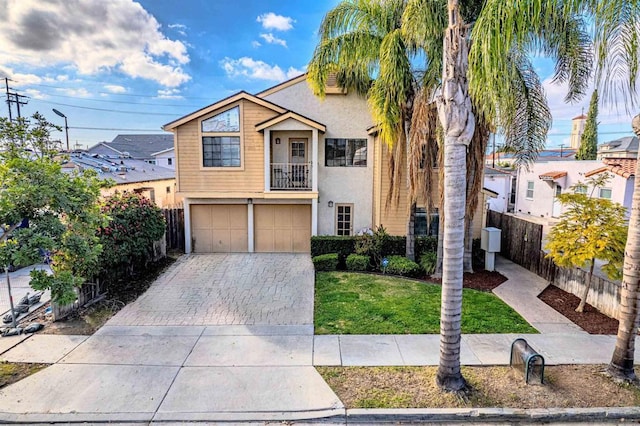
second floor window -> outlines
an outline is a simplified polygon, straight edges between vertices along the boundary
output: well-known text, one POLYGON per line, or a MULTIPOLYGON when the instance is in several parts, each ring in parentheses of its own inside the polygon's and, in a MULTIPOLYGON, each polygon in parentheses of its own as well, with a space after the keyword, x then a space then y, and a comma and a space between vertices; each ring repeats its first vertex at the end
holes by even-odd
POLYGON ((367 139, 325 138, 325 166, 332 167, 365 167, 367 164, 367 139))
POLYGON ((230 109, 201 121, 203 165, 205 167, 241 167, 241 145, 239 115, 240 115, 239 106, 230 109))

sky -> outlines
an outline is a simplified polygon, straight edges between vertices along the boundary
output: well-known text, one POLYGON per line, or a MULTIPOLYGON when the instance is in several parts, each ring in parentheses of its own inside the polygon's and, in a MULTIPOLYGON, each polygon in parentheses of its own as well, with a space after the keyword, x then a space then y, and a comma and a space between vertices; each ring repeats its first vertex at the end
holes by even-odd
MULTIPOLYGON (((22 116, 30 116, 37 111, 57 125, 64 126, 64 119, 52 112, 54 108, 67 117, 71 147, 86 148, 102 141, 111 141, 118 134, 162 133, 162 125, 242 90, 253 94, 303 73, 317 43, 317 30, 325 13, 337 4, 338 0, 293 1, 289 0, 180 0, 143 0, 136 2, 129 0, 0 0, 0 79, 9 78, 10 92, 22 95, 27 103, 20 107, 22 116)), ((549 81, 554 68, 550 60, 537 59, 535 66, 544 83, 554 122, 548 137, 547 147, 569 146, 571 118, 588 111, 588 96, 579 103, 568 105, 563 102, 566 89, 549 81)), ((600 106, 599 143, 631 135, 629 115, 600 106)), ((0 102, 0 116, 8 117, 9 111, 6 102, 0 102)), ((53 137, 65 140, 64 132, 54 132, 53 137)), ((6 100, 5 87, 0 87, 0 99, 6 100)), ((11 114, 17 115, 15 103, 11 114)))

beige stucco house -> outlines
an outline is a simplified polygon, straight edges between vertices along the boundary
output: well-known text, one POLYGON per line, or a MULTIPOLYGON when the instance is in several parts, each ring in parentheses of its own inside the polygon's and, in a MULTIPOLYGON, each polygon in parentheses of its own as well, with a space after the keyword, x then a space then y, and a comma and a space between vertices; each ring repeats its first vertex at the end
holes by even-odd
MULTIPOLYGON (((328 88, 326 98, 321 100, 314 96, 307 83, 305 74, 254 95, 241 92, 166 124, 163 129, 174 133, 177 194, 185 199, 185 252, 309 252, 311 235, 352 235, 362 230, 383 224, 389 233, 399 235, 406 234, 407 208, 407 187, 402 185, 399 206, 389 209, 385 207, 385 197, 389 179, 385 165, 388 157, 387 147, 376 142, 375 132, 370 132, 372 121, 365 99, 334 87, 328 88)), ((478 235, 483 214, 478 214, 475 227, 478 235)))

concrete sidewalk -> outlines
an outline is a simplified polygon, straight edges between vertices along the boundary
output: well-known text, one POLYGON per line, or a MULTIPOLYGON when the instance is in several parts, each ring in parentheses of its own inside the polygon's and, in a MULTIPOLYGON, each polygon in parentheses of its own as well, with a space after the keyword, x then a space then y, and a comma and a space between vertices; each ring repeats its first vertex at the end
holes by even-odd
MULTIPOLYGON (((145 295, 126 308, 92 336, 35 335, 0 338, 0 360, 19 362, 42 362, 54 365, 0 391, 0 422, 255 422, 324 421, 332 423, 390 421, 460 421, 466 418, 493 423, 504 418, 527 421, 571 418, 640 417, 640 410, 618 409, 594 409, 591 414, 575 411, 480 409, 446 410, 347 410, 322 379, 313 366, 375 366, 438 365, 439 335, 313 335, 310 298, 313 288, 308 257, 265 257, 255 256, 185 256, 156 281, 145 295), (260 283, 252 293, 251 282, 260 283)), ((499 258, 497 269, 509 279, 494 291, 542 333, 533 335, 463 335, 461 358, 463 365, 508 365, 511 341, 522 336, 545 357, 546 364, 608 364, 616 336, 589 335, 536 298, 547 283, 515 264, 499 258)))

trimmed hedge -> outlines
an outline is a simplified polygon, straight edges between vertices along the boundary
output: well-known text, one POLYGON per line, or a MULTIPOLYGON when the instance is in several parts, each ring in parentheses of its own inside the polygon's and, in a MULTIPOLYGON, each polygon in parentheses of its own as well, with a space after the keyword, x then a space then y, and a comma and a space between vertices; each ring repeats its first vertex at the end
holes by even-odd
POLYGON ((405 257, 401 256, 391 256, 387 258, 389 262, 386 268, 386 272, 396 275, 411 277, 418 277, 422 276, 423 272, 421 267, 417 263, 410 260, 405 257))
MULTIPOLYGON (((333 253, 338 253, 339 259, 344 261, 348 255, 355 252, 355 236, 313 236, 311 239, 311 256, 313 257, 324 254, 333 253)), ((397 255, 404 256, 406 252, 406 238, 403 236, 388 236, 386 243, 382 250, 383 256, 390 256, 397 255)), ((427 236, 421 236, 415 238, 415 251, 416 259, 419 259, 424 253, 437 251, 437 237, 427 236)))
POLYGON ((339 262, 337 253, 329 253, 313 257, 312 260, 316 271, 335 271, 337 268, 339 262))
POLYGON ((350 271, 365 271, 369 270, 370 264, 370 257, 365 255, 351 254, 346 258, 346 269, 350 271))

